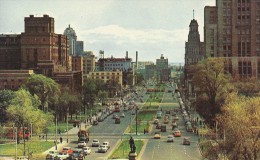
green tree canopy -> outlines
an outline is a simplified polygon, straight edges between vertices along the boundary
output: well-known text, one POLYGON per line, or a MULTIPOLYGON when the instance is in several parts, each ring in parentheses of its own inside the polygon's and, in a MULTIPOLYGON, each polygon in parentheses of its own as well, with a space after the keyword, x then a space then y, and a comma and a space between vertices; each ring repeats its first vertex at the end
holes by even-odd
POLYGON ((196 93, 197 95, 197 103, 196 101, 197 110, 209 121, 215 117, 215 114, 220 112, 220 107, 221 105, 217 103, 218 98, 220 99, 226 92, 229 84, 230 78, 229 76, 224 74, 224 59, 220 58, 209 58, 202 61, 195 66, 195 71, 194 75, 192 79, 192 83, 194 84, 196 93))
POLYGON ((6 110, 9 105, 10 105, 11 101, 14 97, 15 95, 13 91, 4 89, 5 90, 0 90, 0 123, 2 122, 6 122, 8 118, 7 115, 6 110))
POLYGON ((33 95, 37 95, 41 101, 42 109, 44 111, 48 111, 48 106, 50 105, 54 106, 55 103, 57 103, 59 94, 60 94, 60 89, 58 84, 52 79, 42 75, 38 74, 33 74, 25 83, 23 86, 25 88, 33 95))
POLYGON ((260 107, 260 97, 247 97, 239 96, 236 94, 229 95, 223 108, 223 113, 218 117, 218 121, 219 121, 222 128, 222 135, 225 137, 224 142, 221 147, 222 153, 225 148, 229 160, 230 159, 236 159, 255 160, 259 159, 260 147, 260 107))
MULTIPOLYGON (((43 128, 48 121, 52 121, 52 117, 50 114, 46 114, 42 111, 38 109, 38 107, 41 103, 37 96, 33 96, 27 91, 23 89, 21 89, 15 92, 15 96, 11 101, 10 105, 8 106, 7 111, 10 121, 14 123, 14 125, 18 128, 24 127, 28 127, 32 123, 33 126, 35 126, 34 131, 37 133, 41 132, 43 128)), ((18 137, 18 141, 19 143, 19 139, 18 137)))

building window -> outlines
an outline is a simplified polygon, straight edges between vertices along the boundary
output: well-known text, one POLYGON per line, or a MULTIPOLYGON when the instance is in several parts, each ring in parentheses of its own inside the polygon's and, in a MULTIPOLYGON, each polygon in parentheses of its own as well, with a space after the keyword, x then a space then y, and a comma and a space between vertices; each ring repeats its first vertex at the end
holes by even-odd
POLYGON ((244 79, 242 78, 248 78, 252 77, 252 69, 251 62, 243 61, 243 62, 241 61, 239 62, 238 63, 239 74, 240 78, 244 79))

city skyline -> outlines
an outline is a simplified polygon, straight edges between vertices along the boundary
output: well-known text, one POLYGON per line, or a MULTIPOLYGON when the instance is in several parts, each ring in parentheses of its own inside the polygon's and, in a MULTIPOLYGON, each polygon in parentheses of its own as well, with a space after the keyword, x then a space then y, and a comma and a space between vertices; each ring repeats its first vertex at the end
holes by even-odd
POLYGON ((84 51, 94 51, 95 55, 99 56, 98 50, 104 50, 106 57, 114 56, 115 57, 124 57, 127 50, 129 54, 129 57, 135 59, 135 52, 138 51, 140 61, 155 61, 162 54, 169 59, 169 63, 184 63, 185 46, 185 42, 188 38, 189 24, 193 17, 193 8, 195 12, 194 18, 199 22, 199 30, 201 41, 203 41, 204 13, 204 7, 207 6, 215 5, 215 0, 190 0, 178 1, 174 0, 170 1, 167 0, 158 2, 156 1, 105 1, 78 1, 74 2, 62 0, 52 2, 48 0, 43 4, 39 1, 26 0, 22 1, 13 0, 9 1, 5 0, 0 0, 0 19, 1 25, 0 30, 0 34, 19 34, 24 31, 24 17, 31 15, 41 17, 46 14, 55 19, 55 33, 63 34, 64 30, 70 25, 76 32, 79 41, 84 41, 84 51), (10 10, 16 10, 11 13, 10 10))

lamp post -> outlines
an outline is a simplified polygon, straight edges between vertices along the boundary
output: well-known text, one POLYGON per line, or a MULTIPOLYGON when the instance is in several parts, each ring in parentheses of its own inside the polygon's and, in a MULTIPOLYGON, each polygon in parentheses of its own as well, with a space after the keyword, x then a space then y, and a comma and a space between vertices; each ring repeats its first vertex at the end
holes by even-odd
POLYGON ((68 142, 68 114, 66 118, 67 124, 67 144, 68 142))
POLYGON ((15 127, 15 160, 17 159, 17 127, 15 127))
POLYGON ((56 129, 55 136, 55 150, 57 150, 57 116, 56 114, 55 124, 56 128, 54 129, 56 129))

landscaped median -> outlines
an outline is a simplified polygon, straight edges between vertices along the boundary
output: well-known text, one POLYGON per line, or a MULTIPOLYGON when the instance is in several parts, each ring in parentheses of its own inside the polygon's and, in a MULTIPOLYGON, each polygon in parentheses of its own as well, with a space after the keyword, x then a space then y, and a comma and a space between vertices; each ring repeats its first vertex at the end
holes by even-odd
MULTIPOLYGON (((28 143, 26 140, 25 145, 25 155, 28 156, 30 152, 32 154, 31 157, 33 159, 43 159, 45 158, 43 154, 42 156, 42 152, 43 152, 47 150, 52 147, 54 146, 53 142, 39 141, 31 141, 33 142, 28 141, 28 143)), ((6 144, 0 145, 0 155, 2 156, 11 157, 15 157, 15 143, 8 143, 10 144, 6 144)), ((18 144, 17 145, 17 156, 22 156, 23 154, 24 148, 24 144, 22 143, 18 144)))
MULTIPOLYGON (((109 158, 110 159, 128 159, 128 155, 130 151, 129 140, 124 140, 120 142, 120 143, 114 151, 109 158)), ((137 155, 139 155, 141 150, 144 145, 144 141, 142 140, 135 140, 136 150, 137 155)))

